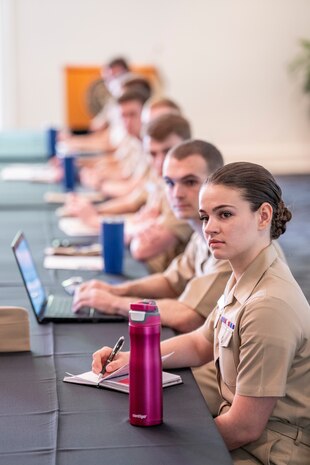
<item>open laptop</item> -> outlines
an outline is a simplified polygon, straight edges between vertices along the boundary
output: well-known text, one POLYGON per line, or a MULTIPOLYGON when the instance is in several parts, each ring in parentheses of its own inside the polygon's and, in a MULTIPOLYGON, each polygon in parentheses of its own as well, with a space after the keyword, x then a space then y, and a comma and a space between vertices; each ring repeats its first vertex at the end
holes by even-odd
POLYGON ((52 322, 57 323, 90 322, 122 321, 124 318, 118 315, 110 315, 99 312, 92 308, 83 308, 77 313, 73 313, 71 309, 73 298, 68 296, 60 296, 47 294, 40 278, 37 272, 27 240, 22 232, 18 232, 11 245, 14 255, 26 289, 30 302, 36 318, 39 323, 45 323, 52 322))

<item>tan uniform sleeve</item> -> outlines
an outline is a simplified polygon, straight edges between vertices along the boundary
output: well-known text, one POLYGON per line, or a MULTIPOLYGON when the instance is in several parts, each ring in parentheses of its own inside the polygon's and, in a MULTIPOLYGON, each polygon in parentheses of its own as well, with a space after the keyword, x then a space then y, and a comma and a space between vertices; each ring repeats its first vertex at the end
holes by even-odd
POLYGON ((179 297, 179 301, 184 303, 195 310, 204 317, 207 318, 216 305, 218 300, 223 293, 227 282, 232 271, 228 262, 223 260, 216 260, 210 257, 208 265, 204 275, 200 277, 195 277, 189 281, 183 292, 179 297))
POLYGON ((215 307, 209 315, 204 324, 198 329, 210 343, 214 344, 214 325, 216 317, 217 317, 218 307, 215 307))
POLYGON ((165 272, 170 264, 173 260, 173 259, 184 251, 185 245, 179 242, 173 247, 168 248, 162 253, 155 256, 151 258, 146 261, 148 269, 152 273, 161 273, 165 272))
POLYGON ((187 246, 182 254, 178 255, 171 263, 167 269, 164 273, 164 277, 168 280, 170 285, 175 291, 177 295, 181 295, 185 288, 187 284, 195 275, 195 264, 196 246, 195 242, 191 239, 187 246))
POLYGON ((133 190, 128 196, 127 194, 127 201, 131 202, 131 203, 136 210, 137 212, 139 208, 140 208, 146 203, 147 197, 147 192, 145 187, 142 182, 141 185, 140 185, 133 190))

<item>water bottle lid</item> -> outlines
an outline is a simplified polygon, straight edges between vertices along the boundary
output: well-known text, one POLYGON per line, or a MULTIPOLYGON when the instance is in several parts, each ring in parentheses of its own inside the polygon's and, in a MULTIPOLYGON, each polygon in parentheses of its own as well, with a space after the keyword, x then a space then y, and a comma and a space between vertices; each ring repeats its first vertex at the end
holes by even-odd
POLYGON ((158 310, 156 303, 154 300, 144 300, 139 302, 130 304, 130 308, 131 310, 135 310, 147 312, 153 312, 158 310))

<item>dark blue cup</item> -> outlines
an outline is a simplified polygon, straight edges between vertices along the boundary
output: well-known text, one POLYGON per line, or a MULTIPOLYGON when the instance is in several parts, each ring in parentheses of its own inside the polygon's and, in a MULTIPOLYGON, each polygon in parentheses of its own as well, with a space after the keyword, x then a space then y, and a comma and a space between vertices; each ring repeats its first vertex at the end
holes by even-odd
POLYGON ((124 248, 124 224, 123 220, 119 219, 107 218, 102 222, 101 227, 101 235, 102 253, 104 264, 104 272, 112 274, 122 274, 123 270, 124 248))
POLYGON ((57 134, 57 130, 54 128, 49 128, 47 131, 47 152, 48 158, 49 158, 53 157, 56 153, 56 146, 57 134))
POLYGON ((73 156, 65 156, 62 158, 63 168, 63 182, 64 190, 67 191, 74 191, 76 174, 75 171, 75 157, 73 156))

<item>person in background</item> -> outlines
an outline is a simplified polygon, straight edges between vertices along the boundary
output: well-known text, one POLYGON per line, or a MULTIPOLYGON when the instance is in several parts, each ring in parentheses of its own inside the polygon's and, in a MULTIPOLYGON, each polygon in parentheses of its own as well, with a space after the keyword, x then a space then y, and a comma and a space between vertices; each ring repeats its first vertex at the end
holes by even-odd
POLYGON ((151 98, 153 94, 153 89, 150 81, 146 78, 136 73, 128 72, 113 80, 115 88, 112 95, 113 95, 103 109, 103 115, 108 124, 106 125, 109 138, 110 148, 110 152, 117 148, 121 142, 126 132, 119 109, 118 100, 123 94, 129 91, 140 91, 144 93, 147 99, 151 98), (115 86, 116 82, 118 86, 115 86))
POLYGON ((58 132, 57 136, 58 144, 58 149, 62 151, 75 151, 79 150, 100 151, 104 151, 110 153, 114 151, 123 136, 123 130, 116 106, 115 101, 120 95, 122 91, 121 86, 121 79, 129 73, 129 65, 126 59, 122 57, 115 57, 107 63, 103 65, 100 72, 102 78, 92 83, 87 93, 88 99, 92 93, 91 89, 95 84, 97 93, 104 94, 104 102, 98 103, 96 99, 96 108, 99 104, 104 105, 94 118, 90 121, 89 132, 86 134, 73 134, 67 129, 58 132))
MULTIPOLYGON (((201 365, 213 359, 216 369, 219 393, 222 401, 215 422, 229 450, 235 465, 251 464, 298 465, 309 465, 310 444, 310 306, 285 262, 281 260, 274 246, 274 240, 284 233, 292 215, 282 200, 282 192, 272 175, 264 167, 251 163, 241 162, 228 164, 210 176, 200 191, 199 210, 204 236, 214 258, 220 261, 229 261, 232 271, 223 295, 203 326, 190 333, 166 340, 161 345, 162 355, 173 353, 164 363, 164 368, 172 368, 201 365)), ((112 349, 105 347, 93 354, 93 371, 98 374, 112 349)), ((129 359, 129 353, 121 353, 106 368, 107 372, 113 371, 129 359)))
MULTIPOLYGON (((111 155, 116 149, 121 140, 124 135, 124 130, 115 101, 116 96, 118 97, 121 92, 120 77, 124 78, 125 75, 129 74, 129 66, 127 60, 122 57, 116 57, 103 66, 101 70, 102 83, 105 103, 100 112, 91 120, 88 134, 72 134, 70 130, 66 129, 57 131, 57 153, 64 153, 82 151, 104 152, 111 155), (107 99, 107 94, 111 94, 107 99)), ((63 175, 62 170, 58 157, 54 156, 49 160, 49 164, 58 170, 60 179, 63 175)), ((95 82, 91 84, 99 85, 95 82)))
MULTIPOLYGON (((105 86, 105 94, 111 93, 109 97, 105 96, 103 109, 93 119, 90 124, 90 133, 82 135, 72 135, 62 132, 58 135, 58 142, 57 146, 60 151, 73 152, 73 151, 100 152, 107 156, 112 155, 117 149, 122 142, 126 134, 126 129, 120 111, 118 100, 123 94, 133 90, 145 94, 145 101, 152 96, 153 90, 152 86, 147 78, 131 72, 122 65, 122 59, 118 59, 111 62, 112 66, 108 65, 106 69, 107 77, 102 82, 102 86, 105 86)), ((87 161, 83 160, 84 164, 87 161)))
POLYGON ((141 138, 141 114, 143 106, 149 96, 141 89, 136 88, 123 93, 118 100, 118 104, 126 133, 122 141, 113 155, 102 158, 90 167, 85 166, 80 169, 80 178, 81 184, 92 189, 99 190, 105 195, 109 197, 119 197, 128 194, 138 185, 145 174, 149 166, 149 162, 148 158, 144 156, 141 138))
POLYGON ((101 69, 101 75, 102 79, 106 85, 112 95, 118 96, 120 92, 120 88, 116 84, 119 79, 125 77, 130 71, 130 66, 127 59, 123 57, 119 56, 112 59, 105 65, 101 69))
POLYGON ((164 271, 174 257, 183 251, 192 233, 192 229, 184 219, 176 217, 167 200, 165 193, 165 184, 162 178, 163 165, 167 152, 183 141, 190 138, 190 126, 188 122, 183 116, 173 113, 167 113, 159 116, 149 123, 143 141, 146 152, 150 155, 153 174, 147 185, 148 195, 145 206, 141 208, 137 214, 127 219, 125 231, 126 242, 130 244, 130 250, 133 257, 137 260, 145 261, 152 272, 164 271))
POLYGON ((83 283, 76 291, 72 310, 77 311, 84 306, 91 306, 108 313, 127 316, 131 302, 143 298, 149 298, 156 299, 160 311, 162 324, 173 328, 181 332, 187 332, 200 326, 214 306, 222 293, 231 270, 228 262, 215 260, 211 255, 201 235, 201 226, 198 214, 198 195, 200 187, 210 173, 223 165, 222 155, 214 145, 200 140, 190 140, 182 143, 173 148, 165 158, 163 171, 169 202, 178 219, 185 220, 195 231, 183 253, 176 257, 163 273, 158 273, 136 280, 130 281, 117 285, 112 285, 96 280, 83 283))
MULTIPOLYGON (((99 228, 100 215, 108 215, 134 213, 146 202, 146 195, 145 184, 143 181, 139 186, 126 196, 120 196, 107 200, 103 203, 94 206, 86 200, 76 195, 73 197, 68 196, 68 200, 63 211, 64 215, 69 216, 79 216, 85 223, 94 228, 99 228)), ((142 111, 142 122, 143 146, 145 154, 149 156, 150 149, 149 144, 152 139, 148 133, 148 124, 158 116, 165 114, 178 114, 181 116, 180 108, 173 100, 166 98, 161 98, 146 102, 142 111)), ((178 142, 186 138, 190 138, 190 130, 189 125, 184 134, 178 142)), ((150 174, 150 180, 154 179, 154 173, 150 174)), ((165 132, 169 137, 169 130, 165 132)), ((173 123, 169 125, 173 129, 173 123)), ((145 181, 148 182, 148 176, 145 181)), ((157 157, 152 157, 153 160, 157 157)))
POLYGON ((139 260, 146 261, 150 271, 163 271, 174 257, 183 250, 189 239, 192 230, 186 221, 176 218, 167 201, 164 191, 164 184, 161 177, 163 162, 167 152, 177 144, 190 137, 190 126, 187 120, 180 115, 167 113, 157 117, 146 126, 143 141, 145 156, 149 157, 153 169, 138 187, 125 198, 117 198, 103 203, 96 207, 76 196, 71 197, 71 205, 67 202, 68 208, 67 212, 78 216, 87 225, 99 232, 100 222, 103 215, 128 213, 128 209, 136 205, 139 200, 146 204, 134 215, 127 215, 125 219, 125 231, 126 243, 130 243, 131 251, 134 257, 139 260))
POLYGON ((130 68, 127 60, 123 57, 115 57, 106 64, 101 67, 101 76, 103 85, 105 86, 110 93, 110 98, 98 114, 91 120, 90 127, 90 131, 99 131, 107 129, 110 126, 115 124, 115 118, 117 126, 119 123, 117 113, 115 111, 115 104, 114 100, 118 98, 121 95, 122 91, 121 83, 122 79, 130 74, 130 68))

